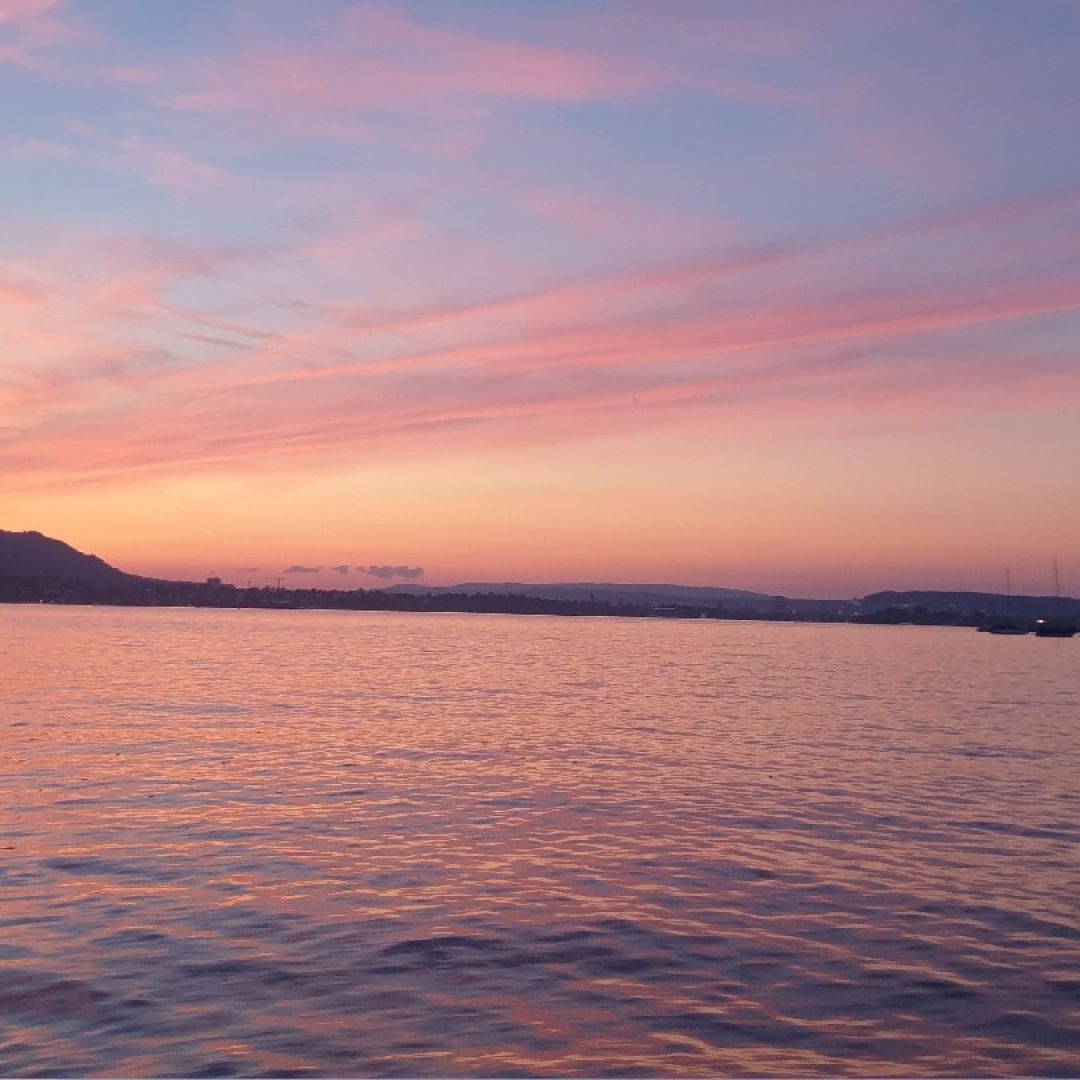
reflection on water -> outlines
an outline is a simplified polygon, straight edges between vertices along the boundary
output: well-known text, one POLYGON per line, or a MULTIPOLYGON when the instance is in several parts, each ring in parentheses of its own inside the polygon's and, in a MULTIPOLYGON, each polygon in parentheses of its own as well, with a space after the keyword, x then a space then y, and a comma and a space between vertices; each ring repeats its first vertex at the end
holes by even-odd
POLYGON ((0 1074, 355 1075, 1078 1074, 1078 942, 1080 650, 1075 642, 1004 638, 948 629, 463 616, 0 607, 0 643, 0 1074))

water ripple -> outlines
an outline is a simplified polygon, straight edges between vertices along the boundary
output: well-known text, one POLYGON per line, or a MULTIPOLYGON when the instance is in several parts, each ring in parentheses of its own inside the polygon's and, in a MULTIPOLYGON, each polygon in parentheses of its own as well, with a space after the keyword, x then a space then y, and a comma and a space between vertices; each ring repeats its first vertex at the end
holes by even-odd
POLYGON ((0 702, 9 717, 0 762, 5 795, 0 865, 0 1073, 5 1075, 370 1076, 1075 1075, 1080 1072, 1080 974, 1077 665, 1034 639, 996 640, 956 630, 317 613, 5 608, 0 702))

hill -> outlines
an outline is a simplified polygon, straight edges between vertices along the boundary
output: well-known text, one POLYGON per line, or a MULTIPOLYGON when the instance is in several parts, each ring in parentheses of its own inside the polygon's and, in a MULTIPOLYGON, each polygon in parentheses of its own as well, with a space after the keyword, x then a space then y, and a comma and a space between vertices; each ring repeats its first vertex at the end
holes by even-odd
POLYGON ((833 617, 854 611, 854 605, 846 601, 797 599, 743 590, 718 587, 669 584, 606 583, 580 582, 572 583, 466 582, 449 586, 434 586, 418 584, 401 584, 385 588, 383 592, 421 596, 448 594, 525 596, 548 600, 596 602, 651 607, 674 605, 685 605, 767 615, 782 613, 809 617, 820 616, 833 617))
POLYGON ((884 591, 865 596, 860 603, 860 615, 870 618, 886 612, 895 613, 920 609, 924 612, 955 615, 959 618, 975 618, 979 616, 1009 617, 1020 619, 1032 619, 1046 617, 1080 619, 1080 600, 1068 597, 1038 596, 1008 596, 1000 594, 968 591, 913 590, 909 591, 884 591))
POLYGON ((46 536, 36 531, 16 532, 0 530, 0 577, 22 579, 37 578, 63 582, 99 585, 122 585, 135 583, 142 579, 111 566, 97 556, 80 552, 66 543, 46 536))
POLYGON ((583 582, 567 583, 468 582, 447 586, 437 586, 418 584, 401 584, 388 587, 381 591, 425 595, 452 593, 535 596, 544 598, 576 600, 594 598, 598 600, 649 603, 695 602, 700 603, 704 601, 762 603, 772 602, 774 598, 765 594, 724 588, 687 586, 668 584, 632 584, 583 582))

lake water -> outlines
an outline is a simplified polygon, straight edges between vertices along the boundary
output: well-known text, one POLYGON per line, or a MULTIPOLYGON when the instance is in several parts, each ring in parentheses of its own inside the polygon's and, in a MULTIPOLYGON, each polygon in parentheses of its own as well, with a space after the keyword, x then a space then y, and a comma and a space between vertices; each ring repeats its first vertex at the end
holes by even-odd
POLYGON ((114 609, 0 606, 0 1074, 448 1076, 755 1075, 1077 1075, 1080 1071, 1080 641, 998 637, 957 629, 360 613, 114 609))

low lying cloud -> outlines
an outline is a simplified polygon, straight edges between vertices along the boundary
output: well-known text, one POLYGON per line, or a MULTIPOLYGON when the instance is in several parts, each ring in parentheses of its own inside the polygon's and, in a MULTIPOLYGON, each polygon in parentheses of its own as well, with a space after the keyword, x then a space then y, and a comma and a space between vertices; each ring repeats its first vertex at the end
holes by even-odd
POLYGON ((233 573, 261 573, 261 568, 257 567, 237 567, 233 568, 233 573))
POLYGON ((412 579, 424 576, 424 568, 418 567, 383 565, 372 565, 367 567, 357 566, 357 571, 379 578, 386 579, 397 577, 412 579))
MULTIPOLYGON (((414 579, 422 577, 425 572, 424 568, 405 565, 375 564, 370 566, 343 564, 328 566, 311 566, 300 564, 293 564, 280 571, 285 575, 300 575, 332 572, 344 577, 354 570, 358 574, 364 574, 383 579, 401 578, 406 579, 414 579)), ((236 568, 235 572, 258 572, 258 568, 236 568)))

